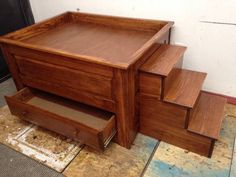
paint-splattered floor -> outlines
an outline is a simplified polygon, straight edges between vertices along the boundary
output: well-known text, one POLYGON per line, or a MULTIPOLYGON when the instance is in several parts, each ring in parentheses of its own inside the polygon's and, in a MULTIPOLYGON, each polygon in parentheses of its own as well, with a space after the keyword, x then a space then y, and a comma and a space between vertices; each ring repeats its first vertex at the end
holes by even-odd
POLYGON ((129 150, 112 142, 104 153, 97 152, 87 147, 81 146, 79 142, 77 143, 57 134, 35 126, 26 122, 22 121, 16 117, 10 114, 9 108, 6 106, 0 109, 0 122, 1 120, 0 129, 0 142, 36 160, 41 163, 50 167, 59 172, 63 172, 65 176, 80 177, 91 176, 95 177, 110 176, 129 176, 133 177, 140 176, 152 153, 157 145, 158 141, 143 135, 138 134, 131 149, 129 150))
MULTIPOLYGON (((231 177, 236 176, 236 152, 234 149, 234 158, 231 167, 232 156, 234 144, 234 138, 236 131, 236 106, 227 104, 225 111, 225 120, 224 118, 220 139, 217 143, 211 159, 203 157, 163 142, 159 143, 158 141, 143 135, 139 134, 136 139, 132 148, 128 150, 112 142, 104 153, 99 153, 87 147, 84 147, 79 144, 54 133, 38 128, 11 115, 7 106, 0 109, 0 142, 5 144, 35 159, 39 162, 48 166, 56 170, 69 177, 91 176, 96 177, 104 177, 129 176, 134 177, 138 176, 153 177, 167 177, 176 176, 185 177, 189 176, 194 177, 228 177, 231 172, 231 177)), ((0 85, 0 97, 13 92, 16 90, 11 79, 0 85)), ((6 103, 0 98, 0 107, 6 103)))
POLYGON ((228 177, 230 173, 230 168, 232 157, 232 153, 234 145, 234 139, 236 131, 236 118, 229 117, 225 117, 223 121, 223 126, 221 130, 220 139, 216 142, 212 157, 208 158, 195 154, 169 144, 161 142, 157 150, 154 155, 152 160, 144 176, 147 177, 190 177, 188 176, 195 177, 228 177))

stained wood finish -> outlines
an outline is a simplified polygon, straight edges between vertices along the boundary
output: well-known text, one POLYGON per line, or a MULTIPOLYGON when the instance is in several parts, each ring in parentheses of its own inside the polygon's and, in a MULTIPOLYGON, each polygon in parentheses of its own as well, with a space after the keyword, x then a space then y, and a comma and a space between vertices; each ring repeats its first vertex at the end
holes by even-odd
POLYGON ((215 140, 211 138, 194 133, 190 132, 185 129, 185 122, 188 115, 187 113, 187 109, 183 107, 163 102, 154 97, 140 94, 140 132, 146 135, 171 144, 208 157, 211 157, 214 145, 215 140))
POLYGON ((156 51, 140 69, 141 71, 145 72, 162 76, 167 77, 168 75, 175 66, 176 65, 179 63, 183 56, 187 48, 183 46, 170 45, 166 44, 162 44, 158 50, 156 50, 156 51))
POLYGON ((84 62, 76 59, 64 57, 62 56, 37 51, 20 47, 12 46, 8 46, 7 50, 14 56, 18 56, 28 58, 34 60, 52 64, 59 66, 63 66, 69 68, 78 70, 100 76, 105 76, 109 78, 112 78, 113 76, 113 68, 97 64, 93 63, 84 62))
POLYGON ((188 128, 189 131, 215 139, 218 139, 220 132, 222 122, 223 118, 224 107, 226 102, 226 99, 222 97, 208 94, 206 93, 201 93, 201 95, 198 102, 192 112, 189 125, 188 128))
POLYGON ((165 81, 164 98, 163 100, 166 102, 171 103, 190 108, 194 108, 193 107, 197 99, 201 89, 206 76, 206 73, 198 72, 184 69, 180 69, 176 68, 171 71, 169 77, 167 77, 165 81))
POLYGON ((41 92, 34 90, 32 91, 27 88, 25 88, 14 96, 10 97, 6 97, 7 102, 11 111, 11 113, 21 118, 49 129, 66 136, 71 137, 99 150, 104 150, 104 146, 108 144, 107 139, 111 140, 111 136, 113 136, 116 131, 115 124, 115 117, 111 113, 102 111, 85 105, 74 102, 61 98, 41 92))
POLYGON ((135 138, 138 130, 138 117, 136 117, 135 112, 135 91, 134 93, 135 87, 135 76, 131 71, 129 72, 122 70, 116 70, 115 73, 115 84, 117 88, 117 92, 115 94, 117 106, 116 114, 117 116, 117 129, 118 131, 117 136, 118 142, 121 142, 121 145, 126 147, 129 148, 131 147, 131 141, 132 143, 135 138))
POLYGON ((140 97, 140 127, 142 127, 145 123, 146 125, 146 121, 151 121, 155 124, 157 125, 159 123, 166 124, 169 126, 173 127, 184 128, 187 115, 187 109, 183 107, 170 104, 162 102, 157 98, 152 96, 141 94, 140 97))
POLYGON ((151 120, 153 119, 146 119, 144 123, 143 121, 140 127, 140 132, 146 135, 171 144, 188 150, 207 157, 211 157, 215 141, 213 139, 193 133, 190 132, 185 129, 177 128, 170 126, 161 122, 155 122, 151 120))
MULTIPOLYGON (((99 76, 78 70, 72 69, 70 69, 66 67, 50 64, 43 62, 35 61, 30 59, 17 56, 15 56, 17 64, 19 68, 20 75, 32 77, 32 78, 37 79, 51 83, 51 84, 55 84, 61 87, 68 87, 79 90, 78 91, 78 92, 83 91, 89 92, 95 95, 97 95, 108 99, 113 100, 112 95, 112 79, 100 76, 99 76)), ((25 77, 21 77, 22 79, 25 77)))
POLYGON ((11 39, 14 44, 14 41, 20 41, 34 36, 42 33, 46 31, 50 30, 63 24, 69 22, 68 13, 64 13, 43 21, 32 25, 16 31, 14 32, 9 33, 0 38, 0 41, 4 41, 7 42, 7 39, 11 39))
POLYGON ((163 79, 161 77, 151 74, 143 72, 140 72, 139 78, 139 82, 140 86, 139 85, 140 91, 140 93, 148 95, 151 95, 157 97, 159 99, 161 98, 162 88, 163 79))
POLYGON ((144 31, 155 31, 162 28, 165 24, 166 26, 166 21, 143 19, 139 19, 122 17, 105 15, 92 14, 88 13, 77 13, 69 12, 70 20, 72 21, 79 22, 83 22, 103 25, 105 26, 109 26, 114 28, 123 29, 137 30, 144 31))
POLYGON ((65 87, 60 87, 62 86, 54 83, 46 82, 45 81, 26 76, 20 75, 22 79, 24 85, 35 88, 54 94, 67 98, 83 103, 103 109, 108 111, 115 112, 115 109, 116 105, 115 101, 111 100, 86 92, 80 91, 79 93, 77 89, 72 89, 74 88, 63 86, 65 87))
POLYGON ((75 23, 68 23, 47 32, 27 39, 21 42, 24 42, 30 44, 59 50, 68 52, 72 54, 77 55, 92 56, 90 57, 104 62, 124 66, 128 66, 131 57, 133 53, 134 53, 156 33, 154 32, 147 32, 132 30, 125 30, 118 28, 109 28, 105 26, 95 24, 81 23, 81 22, 77 24, 75 23))
POLYGON ((118 133, 116 139, 119 144, 129 149, 138 131, 139 122, 138 111, 139 107, 138 102, 137 92, 139 88, 138 69, 143 64, 159 45, 155 43, 169 42, 169 35, 173 22, 141 19, 136 19, 80 13, 67 12, 56 17, 7 35, 0 38, 0 43, 5 45, 5 50, 8 55, 7 60, 13 60, 13 67, 12 71, 15 82, 18 84, 18 89, 28 86, 35 88, 99 108, 113 112, 116 116, 118 133), (69 74, 74 77, 69 78, 69 74), (36 67, 35 72, 32 68, 36 67), (83 82, 76 83, 78 80, 83 82))
POLYGON ((32 26, 32 31, 30 27, 0 38, 0 42, 2 42, 28 48, 68 57, 114 67, 126 69, 131 65, 138 61, 138 60, 154 43, 162 39, 163 35, 167 33, 173 24, 173 22, 169 22, 150 20, 136 19, 132 19, 117 17, 113 17, 98 15, 68 12, 45 22, 32 26), (123 25, 123 29, 119 27, 123 25), (105 22, 108 25, 104 25, 105 22), (131 29, 130 26, 134 26, 131 29), (141 23, 143 27, 141 28, 141 23))
POLYGON ((22 89, 24 86, 18 73, 18 68, 15 60, 13 55, 8 51, 8 48, 6 44, 1 44, 0 46, 5 59, 7 59, 6 61, 8 65, 8 67, 10 71, 14 81, 15 85, 18 90, 22 89))

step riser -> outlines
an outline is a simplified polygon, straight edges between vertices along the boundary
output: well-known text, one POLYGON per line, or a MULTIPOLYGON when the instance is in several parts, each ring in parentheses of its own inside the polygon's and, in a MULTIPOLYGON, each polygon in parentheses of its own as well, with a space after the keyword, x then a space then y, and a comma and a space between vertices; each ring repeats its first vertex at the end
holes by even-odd
POLYGON ((163 81, 162 77, 147 73, 144 72, 140 72, 139 81, 139 83, 140 93, 148 95, 150 95, 159 99, 161 98, 162 91, 163 81))
POLYGON ((209 138, 199 135, 188 132, 186 129, 177 129, 173 130, 173 127, 169 127, 166 125, 161 123, 155 124, 154 125, 152 121, 146 121, 141 124, 140 131, 143 134, 165 142, 173 145, 187 150, 210 158, 212 154, 215 141, 214 139, 209 138))
MULTIPOLYGON (((165 80, 167 80, 166 78, 159 75, 149 73, 140 71, 142 72, 139 73, 139 84, 140 92, 143 94, 150 95, 160 98, 158 99, 163 99, 165 87, 165 80)), ((174 68, 178 68, 181 69, 182 67, 183 59, 184 58, 180 59, 179 60, 174 66, 174 68)))
POLYGON ((176 128, 180 128, 184 129, 186 126, 186 121, 188 118, 188 109, 180 106, 177 106, 173 104, 165 103, 152 96, 144 95, 140 94, 140 125, 142 126, 145 121, 149 121, 150 120, 154 122, 152 123, 158 124, 159 122, 164 123, 172 127, 176 128))
MULTIPOLYGON (((163 83, 164 85, 163 96, 163 100, 164 98, 164 94, 165 96, 168 92, 168 88, 171 88, 172 83, 173 79, 175 76, 174 77, 174 72, 170 72, 170 74, 165 78, 163 83)), ((172 68, 175 69, 177 68, 172 68)))

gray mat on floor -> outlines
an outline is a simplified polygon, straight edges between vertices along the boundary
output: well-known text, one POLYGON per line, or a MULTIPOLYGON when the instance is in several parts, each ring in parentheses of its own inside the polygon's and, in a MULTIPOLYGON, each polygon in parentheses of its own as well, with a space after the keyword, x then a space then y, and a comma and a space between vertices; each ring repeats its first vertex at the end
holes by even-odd
POLYGON ((0 84, 0 107, 5 106, 3 105, 7 105, 6 104, 4 97, 6 95, 11 95, 16 92, 16 89, 13 81, 12 78, 9 79, 1 83, 0 84))
POLYGON ((26 156, 2 144, 0 144, 0 177, 64 177, 64 175, 53 170, 26 156))

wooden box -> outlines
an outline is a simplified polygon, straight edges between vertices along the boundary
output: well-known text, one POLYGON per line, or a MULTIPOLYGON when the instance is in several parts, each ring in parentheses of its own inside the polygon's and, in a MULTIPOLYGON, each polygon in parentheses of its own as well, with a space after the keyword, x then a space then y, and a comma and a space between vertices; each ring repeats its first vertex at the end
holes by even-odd
MULTIPOLYGON (((137 97, 139 81, 138 76, 138 69, 159 46, 157 43, 168 43, 170 31, 173 22, 105 16, 82 13, 67 12, 58 16, 6 35, 0 38, 1 47, 6 58, 13 78, 19 93, 12 97, 7 97, 8 104, 13 114, 37 124, 70 137, 81 140, 87 144, 98 149, 103 149, 107 142, 113 135, 117 131, 116 141, 122 146, 130 148, 137 132, 139 126, 137 97), (72 106, 76 111, 81 103, 92 106, 100 111, 109 112, 109 118, 104 125, 104 129, 97 129, 88 125, 83 125, 84 123, 79 120, 72 120, 68 117, 44 108, 40 108, 39 104, 31 105, 24 99, 35 98, 34 93, 42 93, 33 90, 36 89, 75 101, 72 106), (81 128, 86 126, 88 129, 81 128), (44 116, 44 120, 40 119, 44 116), (48 120, 48 124, 44 123, 48 120), (77 132, 77 128, 81 130, 77 132)), ((43 97, 51 103, 51 95, 45 94, 43 97)), ((53 99, 53 102, 60 102, 61 99, 53 99)), ((95 118, 91 117, 89 121, 96 122, 95 118)), ((71 105, 70 103, 65 110, 70 109, 71 105)), ((76 115, 74 119, 79 117, 83 115, 76 115)))

